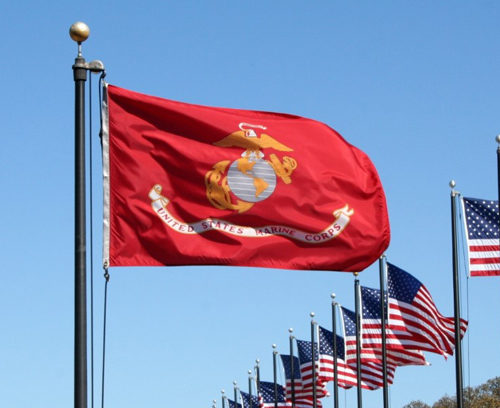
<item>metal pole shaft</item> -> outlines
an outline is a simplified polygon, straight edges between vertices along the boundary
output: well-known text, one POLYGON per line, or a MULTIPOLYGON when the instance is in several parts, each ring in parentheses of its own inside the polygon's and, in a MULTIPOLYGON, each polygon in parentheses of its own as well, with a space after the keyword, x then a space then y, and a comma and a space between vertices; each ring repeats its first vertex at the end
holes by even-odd
POLYGON ((294 355, 293 342, 294 336, 290 334, 289 338, 290 354, 290 362, 291 380, 291 384, 292 404, 292 408, 295 408, 295 374, 294 359, 294 355))
POLYGON ((359 292, 360 284, 358 279, 355 279, 355 304, 356 326, 356 350, 357 382, 357 404, 358 408, 362 408, 362 398, 361 375, 361 331, 360 308, 360 303, 359 292))
MULTIPOLYGON (((497 148, 497 186, 498 194, 499 212, 499 217, 498 221, 500 226, 500 134, 499 136, 498 134, 496 139, 499 144, 497 148)), ((499 247, 500 245, 500 240, 499 242, 499 247)))
POLYGON ((385 256, 379 258, 380 297, 381 319, 382 354, 383 383, 383 403, 384 408, 388 408, 388 391, 387 368, 387 358, 386 335, 386 299, 385 276, 385 256))
POLYGON ((338 354, 337 350, 336 331, 336 302, 332 300, 332 326, 333 348, 333 356, 334 378, 334 389, 333 387, 334 395, 334 408, 339 408, 338 393, 338 365, 337 358, 338 354))
POLYGON ((312 363, 311 361, 312 367, 312 390, 313 404, 313 408, 317 408, 317 400, 316 379, 316 358, 315 345, 314 326, 315 324, 313 320, 311 322, 311 347, 312 363))
POLYGON ((75 232, 75 323, 74 364, 74 408, 87 408, 87 335, 86 296, 86 207, 85 184, 85 113, 84 109, 85 99, 85 85, 87 74, 84 57, 78 56, 73 67, 75 86, 75 232))
POLYGON ((257 364, 255 368, 256 372, 256 380, 257 396, 260 396, 260 369, 259 360, 257 360, 257 364))
POLYGON ((251 375, 249 375, 248 382, 249 401, 249 407, 252 408, 253 404, 252 403, 252 380, 251 375))
POLYGON ((274 391, 274 407, 277 408, 278 408, 278 398, 277 379, 277 360, 276 362, 277 355, 277 351, 273 351, 273 371, 274 391))
POLYGON ((463 408, 463 390, 462 367, 462 354, 461 347, 460 324, 460 302, 458 264, 458 258, 456 218, 456 197, 457 193, 452 189, 451 196, 452 238, 453 264, 453 280, 454 302, 454 316, 455 338, 455 352, 456 374, 456 386, 457 408, 463 408))

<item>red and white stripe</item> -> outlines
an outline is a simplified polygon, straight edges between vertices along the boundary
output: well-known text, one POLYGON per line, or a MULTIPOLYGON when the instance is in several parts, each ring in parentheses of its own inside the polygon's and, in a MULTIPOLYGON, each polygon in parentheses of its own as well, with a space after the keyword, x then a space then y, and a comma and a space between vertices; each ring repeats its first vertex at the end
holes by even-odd
POLYGON ((469 264, 469 270, 470 276, 500 276, 500 243, 498 239, 467 239, 467 241, 469 264))
MULTIPOLYGON (((405 330, 394 330, 386 328, 386 351, 387 362, 396 366, 415 365, 429 365, 425 358, 422 350, 432 350, 427 344, 415 339, 415 336, 405 330)), ((376 319, 362 319, 362 360, 382 363, 382 337, 380 320, 376 319)), ((350 364, 352 354, 357 352, 355 342, 353 348, 351 344, 346 354, 350 358, 346 358, 350 364)))
MULTIPOLYGON (((428 290, 422 285, 411 304, 396 299, 389 296, 389 327, 393 330, 407 331, 413 335, 415 340, 421 343, 420 349, 435 353, 442 354, 445 358, 453 353, 455 343, 454 338, 454 319, 449 317, 442 316, 437 309, 428 290)), ((462 338, 467 328, 467 322, 461 318, 461 322, 460 329, 462 338)))
MULTIPOLYGON (((373 390, 383 386, 383 377, 382 366, 375 362, 362 360, 361 367, 361 387, 365 389, 373 390)), ((356 359, 354 355, 354 364, 348 363, 342 360, 337 359, 339 386, 345 388, 349 388, 353 386, 357 386, 357 371, 355 363, 356 359)), ((334 370, 333 357, 329 355, 321 355, 320 358, 321 365, 320 370, 320 377, 321 381, 325 382, 334 381, 334 370)), ((393 383, 396 367, 392 365, 388 365, 387 371, 389 384, 393 383)), ((354 340, 348 340, 349 343, 353 341, 356 342, 355 337, 354 340)))

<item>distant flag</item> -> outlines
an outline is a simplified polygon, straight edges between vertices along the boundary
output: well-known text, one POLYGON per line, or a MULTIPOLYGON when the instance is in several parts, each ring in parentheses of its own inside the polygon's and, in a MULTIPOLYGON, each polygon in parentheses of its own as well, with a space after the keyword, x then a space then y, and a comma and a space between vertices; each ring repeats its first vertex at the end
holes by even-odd
MULTIPOLYGON (((274 382, 260 381, 260 393, 259 397, 260 403, 260 408, 275 408, 275 393, 274 382)), ((285 394, 285 390, 283 386, 277 383, 277 407, 290 407, 292 406, 291 402, 287 402, 285 394)))
POLYGON ((302 380, 300 370, 300 363, 298 357, 284 354, 280 355, 285 375, 285 381, 286 379, 285 388, 286 398, 291 400, 292 396, 292 377, 294 380, 294 387, 295 397, 302 395, 302 380), (292 373, 291 357, 293 360, 293 371, 292 373))
MULTIPOLYGON (((302 381, 302 393, 308 393, 312 397, 313 372, 312 357, 312 345, 310 341, 300 340, 296 339, 300 365, 300 369, 302 381)), ((328 391, 318 375, 319 363, 316 355, 316 394, 318 398, 321 398, 329 395, 328 391)), ((315 344, 315 354, 317 354, 318 350, 317 344, 315 344)))
POLYGON ((241 404, 234 401, 228 398, 227 399, 227 400, 229 408, 242 408, 242 406, 241 404))
MULTIPOLYGON (((319 356, 320 358, 320 376, 322 381, 327 382, 334 381, 334 368, 333 345, 333 336, 332 332, 320 326, 318 338, 320 346, 319 356)), ((336 335, 337 356, 338 384, 340 387, 348 389, 357 384, 356 371, 351 367, 347 365, 345 361, 344 344, 344 339, 340 336, 336 335)))
POLYGON ((486 200, 462 197, 462 201, 464 210, 464 220, 469 263, 469 270, 470 276, 500 276, 500 253, 499 208, 498 201, 486 200))
POLYGON ((257 395, 251 395, 248 393, 241 391, 240 392, 243 408, 258 408, 259 406, 259 399, 257 395))
POLYGON ((349 143, 333 129, 322 123, 294 115, 193 105, 141 94, 107 84, 104 104, 103 136, 104 208, 104 261, 107 266, 219 265, 345 271, 361 271, 374 262, 387 247, 390 239, 390 229, 385 196, 377 171, 367 155, 349 143))
MULTIPOLYGON (((274 382, 260 382, 260 393, 259 398, 260 404, 260 408, 274 408, 275 406, 274 401, 275 403, 274 382)), ((277 384, 277 391, 278 396, 277 400, 279 408, 287 407, 292 408, 292 400, 286 396, 286 392, 285 388, 281 384, 277 384)), ((304 397, 299 394, 295 399, 295 408, 313 408, 313 403, 312 399, 304 397)), ((316 408, 322 408, 321 400, 317 400, 316 408)))
MULTIPOLYGON (((362 387, 368 389, 373 390, 383 386, 383 376, 382 365, 379 360, 375 359, 374 349, 361 347, 361 371, 362 387)), ((345 354, 345 360, 348 366, 351 367, 354 373, 354 385, 356 385, 356 360, 357 356, 356 347, 356 337, 355 314, 354 312, 344 307, 340 308, 344 332, 345 354)), ((395 374, 396 365, 387 363, 387 370, 388 383, 392 385, 395 374)))
MULTIPOLYGON (((453 354, 455 344, 454 335, 454 319, 440 314, 427 288, 413 276, 388 262, 388 273, 389 327, 395 330, 405 330, 411 333, 418 341, 427 343, 429 351, 447 356, 453 354)), ((462 338, 467 328, 467 321, 462 319, 460 325, 462 338)))
MULTIPOLYGON (((362 345, 363 349, 373 349, 373 358, 369 358, 370 361, 382 362, 382 341, 381 322, 380 299, 380 290, 361 286, 361 293, 362 315, 361 323, 362 327, 362 345)), ((399 366, 412 365, 429 365, 426 360, 422 350, 433 350, 425 342, 419 341, 410 333, 404 330, 395 330, 386 327, 386 337, 387 359, 388 364, 399 366)), ((365 362, 368 358, 365 352, 365 362)))

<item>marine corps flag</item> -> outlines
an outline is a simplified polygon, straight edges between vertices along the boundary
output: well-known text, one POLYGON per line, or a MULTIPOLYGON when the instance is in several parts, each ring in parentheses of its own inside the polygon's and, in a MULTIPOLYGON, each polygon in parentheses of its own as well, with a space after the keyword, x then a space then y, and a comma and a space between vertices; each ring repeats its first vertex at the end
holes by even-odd
POLYGON ((107 266, 212 265, 230 265, 298 269, 360 271, 375 261, 389 245, 390 231, 384 192, 375 168, 368 157, 323 123, 293 115, 200 106, 145 95, 108 85, 104 103, 104 132, 103 136, 105 201, 104 259, 107 266))

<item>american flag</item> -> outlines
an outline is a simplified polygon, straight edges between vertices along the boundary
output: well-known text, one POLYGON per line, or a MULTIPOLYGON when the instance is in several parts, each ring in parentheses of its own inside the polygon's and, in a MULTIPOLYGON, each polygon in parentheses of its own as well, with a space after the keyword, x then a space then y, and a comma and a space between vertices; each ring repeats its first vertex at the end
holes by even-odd
POLYGON ((283 367, 285 374, 286 384, 285 388, 286 398, 291 400, 292 396, 292 377, 294 381, 294 392, 296 397, 301 395, 302 391, 302 381, 300 371, 300 366, 299 359, 295 356, 281 354, 281 359, 283 367), (291 357, 293 360, 293 374, 292 372, 291 357))
MULTIPOLYGON (((274 383, 270 382, 261 381, 259 385, 260 392, 259 399, 260 404, 260 408, 274 408, 275 404, 274 383)), ((287 407, 292 407, 292 399, 286 397, 286 392, 284 387, 277 383, 277 399, 278 407, 282 408, 287 407)), ((312 399, 305 398, 298 395, 295 399, 295 408, 309 408, 313 407, 312 399)), ((321 401, 317 400, 317 407, 322 408, 321 401)))
MULTIPOLYGON (((344 331, 345 354, 344 358, 347 365, 352 369, 354 377, 354 386, 357 382, 357 361, 355 313, 348 309, 341 307, 341 313, 344 331)), ((361 370, 362 388, 373 390, 383 386, 383 376, 382 363, 374 358, 374 350, 362 347, 361 350, 361 370)), ((387 364, 387 371, 388 383, 392 384, 395 374, 396 366, 392 364, 387 364)))
POLYGON ((242 408, 241 404, 234 401, 228 398, 227 397, 228 407, 231 408, 242 408))
MULTIPOLYGON (((334 361, 333 357, 334 353, 333 346, 333 336, 332 332, 320 326, 319 329, 320 356, 321 366, 321 376, 323 381, 334 381, 334 361)), ((344 339, 340 336, 336 335, 337 359, 338 381, 339 386, 347 389, 357 385, 357 381, 356 370, 345 362, 344 339)), ((366 386, 363 388, 371 388, 366 386)))
POLYGON ((485 200, 463 197, 462 200, 465 214, 464 219, 469 262, 469 272, 471 276, 500 276, 500 270, 499 213, 498 201, 485 200))
MULTIPOLYGON (((260 408, 275 408, 275 388, 273 382, 261 381, 259 385, 260 394, 259 396, 260 404, 260 408)), ((292 406, 291 402, 287 402, 285 395, 285 390, 283 386, 279 384, 276 384, 277 392, 277 397, 276 399, 278 407, 290 407, 292 406)))
MULTIPOLYGON (((367 360, 382 363, 382 338, 381 321, 380 298, 380 290, 365 287, 361 287, 361 293, 362 317, 361 321, 362 329, 362 348, 372 349, 373 355, 369 356, 366 352, 363 359, 367 360)), ((393 330, 387 327, 386 322, 386 351, 387 363, 397 366, 414 365, 429 365, 426 360, 422 350, 429 350, 427 343, 416 340, 412 334, 404 330, 393 330)))
MULTIPOLYGON (((300 340, 296 340, 299 357, 301 377, 302 379, 302 391, 303 395, 307 394, 312 399, 313 368, 312 361, 312 344, 310 341, 300 340)), ((319 377, 318 344, 315 342, 315 352, 316 394, 317 398, 321 398, 329 395, 325 385, 321 381, 319 377)))
POLYGON ((251 395, 248 393, 241 391, 240 392, 243 408, 258 408, 259 406, 259 399, 257 395, 251 395))
MULTIPOLYGON (((320 381, 325 382, 334 381, 334 369, 333 346, 333 337, 332 333, 319 325, 319 332, 318 336, 319 346, 319 371, 320 381)), ((347 389, 352 387, 355 383, 353 383, 351 375, 353 371, 346 364, 344 360, 344 343, 342 338, 336 335, 337 356, 338 382, 339 386, 347 389)), ((357 378, 354 372, 354 380, 357 378)))
MULTIPOLYGON (((428 344, 429 351, 447 356, 452 354, 455 345, 454 334, 454 319, 450 317, 445 317, 440 314, 427 288, 413 276, 392 264, 387 263, 388 269, 389 326, 393 330, 405 330, 413 335, 417 341, 428 344)), ((460 323, 461 337, 465 334, 467 327, 467 321, 462 318, 460 323)))

